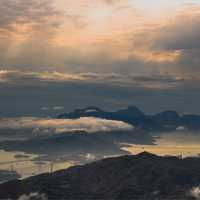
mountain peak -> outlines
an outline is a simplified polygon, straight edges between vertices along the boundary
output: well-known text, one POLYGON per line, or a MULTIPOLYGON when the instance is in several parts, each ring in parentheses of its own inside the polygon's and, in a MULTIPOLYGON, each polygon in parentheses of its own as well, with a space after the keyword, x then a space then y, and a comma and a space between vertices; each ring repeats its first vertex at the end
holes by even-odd
POLYGON ((130 110, 132 112, 137 112, 141 114, 141 115, 145 115, 144 114, 140 109, 135 106, 128 106, 127 110, 130 110))
POLYGON ((138 157, 147 159, 145 158, 158 158, 158 156, 154 154, 150 153, 146 151, 142 152, 136 155, 138 157))
POLYGON ((139 109, 135 106, 128 106, 128 107, 122 110, 116 111, 119 113, 128 116, 126 117, 130 116, 136 118, 134 117, 138 117, 145 116, 145 114, 139 109))

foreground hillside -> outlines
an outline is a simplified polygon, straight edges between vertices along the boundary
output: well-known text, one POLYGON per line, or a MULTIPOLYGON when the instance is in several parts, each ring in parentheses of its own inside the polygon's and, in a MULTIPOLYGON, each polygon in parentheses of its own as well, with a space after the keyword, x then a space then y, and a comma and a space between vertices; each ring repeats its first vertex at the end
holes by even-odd
POLYGON ((144 199, 149 200, 164 199, 171 200, 197 199, 199 192, 198 187, 200 183, 200 158, 194 158, 180 159, 173 157, 160 157, 147 153, 143 153, 136 156, 125 156, 114 158, 110 158, 82 166, 77 166, 50 174, 45 174, 33 177, 23 180, 19 180, 13 181, 0 185, 0 199, 5 199, 7 198, 16 199, 24 194, 39 195, 44 199, 45 195, 49 199, 133 199, 140 200, 144 199))

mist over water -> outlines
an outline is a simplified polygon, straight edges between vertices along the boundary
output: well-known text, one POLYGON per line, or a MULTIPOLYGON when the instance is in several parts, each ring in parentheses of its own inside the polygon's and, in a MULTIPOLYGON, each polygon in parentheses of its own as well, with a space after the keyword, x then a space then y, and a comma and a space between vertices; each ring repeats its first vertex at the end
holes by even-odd
POLYGON ((131 145, 128 147, 123 149, 127 150, 133 154, 137 154, 141 152, 146 151, 159 155, 166 155, 181 156, 186 157, 199 156, 200 154, 200 132, 188 132, 184 131, 186 132, 174 132, 166 133, 164 132, 160 134, 154 134, 152 135, 156 136, 156 140, 155 145, 131 145))
POLYGON ((22 178, 24 178, 43 173, 56 171, 61 169, 65 169, 73 165, 75 164, 69 161, 58 162, 42 161, 38 161, 34 159, 37 159, 38 155, 30 154, 26 154, 22 152, 11 152, 0 150, 0 172, 1 174, 1 170, 4 170, 12 172, 16 171, 21 177, 22 178))
MULTIPOLYGON (((107 152, 97 150, 94 148, 99 148, 94 145, 91 150, 86 150, 82 147, 78 146, 74 148, 82 148, 82 155, 76 155, 76 151, 75 154, 76 158, 72 156, 74 155, 68 156, 72 153, 63 150, 62 155, 60 152, 52 157, 45 155, 48 157, 41 157, 42 155, 12 150, 8 151, 1 149, 0 152, 0 170, 13 170, 19 173, 22 177, 22 178, 42 173, 47 172, 55 171, 60 169, 64 169, 75 164, 79 161, 79 164, 87 162, 91 162, 95 160, 100 158, 109 157, 109 153, 107 152)), ((144 142, 131 142, 127 145, 123 145, 119 146, 119 150, 115 149, 110 143, 110 156, 115 156, 123 154, 137 154, 141 152, 146 151, 159 155, 168 155, 188 157, 200 155, 200 132, 192 132, 180 131, 176 132, 153 134, 152 135, 155 139, 155 144, 148 144, 144 142)), ((14 139, 9 138, 10 141, 18 141, 22 140, 17 140, 15 135, 14 139)), ((94 134, 87 136, 87 140, 94 134)), ((52 149, 57 147, 52 144, 52 149)), ((92 142, 96 142, 93 139, 92 142)))
POLYGON ((111 142, 104 141, 102 132, 102 138, 98 136, 102 131, 106 135, 114 131, 132 131, 134 127, 123 122, 117 121, 94 118, 82 118, 75 120, 66 119, 44 118, 22 117, 18 118, 4 118, 0 119, 0 174, 2 170, 15 171, 20 174, 22 178, 46 172, 50 172, 66 168, 74 164, 78 161, 80 164, 84 162, 90 162, 98 158, 103 158, 101 157, 112 155, 116 152, 117 156, 121 150, 111 142), (101 150, 105 148, 109 150, 101 150))

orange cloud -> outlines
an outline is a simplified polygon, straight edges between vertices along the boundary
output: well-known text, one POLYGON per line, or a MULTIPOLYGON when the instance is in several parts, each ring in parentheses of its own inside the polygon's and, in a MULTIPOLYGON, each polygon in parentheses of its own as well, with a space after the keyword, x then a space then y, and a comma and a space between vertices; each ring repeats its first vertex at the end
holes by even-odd
POLYGON ((71 0, 57 0, 54 3, 50 0, 32 0, 28 3, 24 0, 1 0, 2 9, 0 24, 0 42, 1 46, 0 57, 2 67, 10 69, 41 71, 63 71, 72 73, 76 72, 81 73, 96 73, 100 72, 105 73, 134 73, 139 74, 145 72, 154 73, 166 73, 180 75, 177 73, 185 74, 190 69, 185 65, 192 66, 191 69, 197 72, 199 41, 199 7, 195 4, 183 9, 180 5, 177 16, 173 13, 169 16, 163 15, 162 19, 154 18, 148 18, 144 11, 137 7, 135 1, 118 1, 108 0, 92 2, 88 0, 72 2, 71 0), (4 17, 3 14, 7 8, 7 13, 10 17, 4 17), (17 11, 13 8, 17 7, 17 11))

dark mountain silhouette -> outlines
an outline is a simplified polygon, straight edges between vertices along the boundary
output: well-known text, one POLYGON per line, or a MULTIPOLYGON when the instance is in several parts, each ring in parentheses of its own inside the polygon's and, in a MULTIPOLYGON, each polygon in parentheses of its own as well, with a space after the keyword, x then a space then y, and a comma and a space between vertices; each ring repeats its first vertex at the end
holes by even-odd
POLYGON ((125 156, 105 159, 82 166, 76 166, 50 174, 49 173, 40 175, 23 180, 14 180, 0 185, 0 199, 17 199, 20 195, 35 192, 44 196, 51 200, 58 199, 73 199, 80 200, 100 199, 109 200, 111 199, 138 200, 192 200, 196 198, 192 196, 192 189, 199 186, 200 180, 200 158, 187 158, 183 159, 175 157, 159 157, 145 152, 135 156, 125 156))
POLYGON ((154 131, 162 131, 160 130, 169 131, 173 131, 180 127, 191 130, 199 130, 200 128, 200 116, 198 115, 185 114, 183 115, 178 114, 176 111, 165 111, 157 114, 149 115, 146 114, 141 111, 136 107, 134 106, 130 106, 127 108, 113 112, 107 111, 105 111, 97 107, 91 106, 93 107, 89 107, 81 109, 77 109, 72 112, 62 114, 58 116, 58 118, 65 119, 77 119, 81 117, 95 117, 112 120, 119 120, 133 125, 137 128, 154 131))
POLYGON ((101 109, 97 107, 92 107, 89 107, 81 109, 77 109, 72 112, 68 113, 61 114, 58 118, 63 118, 76 119, 82 117, 95 117, 114 120, 119 120, 128 122, 132 122, 133 119, 138 120, 136 119, 144 118, 145 116, 145 114, 136 107, 135 106, 131 106, 126 109, 115 111, 117 112, 108 112, 101 109))

